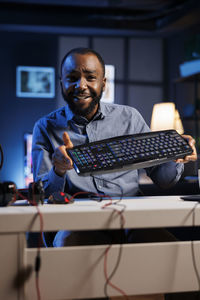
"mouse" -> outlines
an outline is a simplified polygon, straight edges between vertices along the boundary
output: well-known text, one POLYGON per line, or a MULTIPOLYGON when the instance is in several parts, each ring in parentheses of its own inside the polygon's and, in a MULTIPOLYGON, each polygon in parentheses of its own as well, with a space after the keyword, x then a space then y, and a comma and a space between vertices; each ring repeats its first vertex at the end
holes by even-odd
POLYGON ((55 192, 50 195, 47 202, 49 204, 69 204, 74 202, 74 200, 73 200, 71 195, 67 193, 63 192, 58 191, 60 192, 55 192))

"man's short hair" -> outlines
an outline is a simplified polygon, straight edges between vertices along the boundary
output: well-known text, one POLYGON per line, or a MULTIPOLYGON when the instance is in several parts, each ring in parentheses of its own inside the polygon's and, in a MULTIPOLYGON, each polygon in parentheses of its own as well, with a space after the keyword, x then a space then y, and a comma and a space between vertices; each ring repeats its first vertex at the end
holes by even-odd
POLYGON ((62 67, 67 57, 71 55, 72 54, 82 54, 82 55, 91 53, 91 54, 95 55, 98 59, 102 67, 103 72, 103 76, 105 76, 105 64, 103 59, 99 53, 94 50, 90 48, 78 47, 80 48, 74 48, 72 49, 68 52, 67 53, 63 58, 61 62, 60 74, 62 74, 62 67))

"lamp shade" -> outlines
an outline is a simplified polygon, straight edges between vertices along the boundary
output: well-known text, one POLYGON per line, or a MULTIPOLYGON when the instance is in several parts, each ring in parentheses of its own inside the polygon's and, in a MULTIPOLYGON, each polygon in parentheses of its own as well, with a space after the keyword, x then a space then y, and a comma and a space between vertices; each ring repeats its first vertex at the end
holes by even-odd
POLYGON ((184 130, 183 131, 183 126, 178 112, 175 107, 175 104, 171 102, 166 102, 162 103, 158 103, 154 105, 152 114, 151 123, 151 129, 152 131, 161 130, 176 129, 179 134, 183 134, 184 130))

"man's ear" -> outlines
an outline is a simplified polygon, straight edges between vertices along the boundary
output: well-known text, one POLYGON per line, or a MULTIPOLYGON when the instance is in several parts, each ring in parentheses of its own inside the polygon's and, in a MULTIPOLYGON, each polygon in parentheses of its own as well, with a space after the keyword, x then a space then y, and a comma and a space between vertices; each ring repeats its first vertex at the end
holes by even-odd
POLYGON ((103 91, 105 91, 106 85, 106 80, 107 80, 105 76, 103 79, 103 91))

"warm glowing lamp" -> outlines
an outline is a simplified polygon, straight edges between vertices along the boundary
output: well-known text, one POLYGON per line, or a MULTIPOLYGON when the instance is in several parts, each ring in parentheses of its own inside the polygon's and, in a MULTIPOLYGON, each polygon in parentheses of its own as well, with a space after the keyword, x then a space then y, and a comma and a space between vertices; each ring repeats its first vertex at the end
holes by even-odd
POLYGON ((158 103, 154 105, 152 114, 151 125, 151 130, 154 131, 160 130, 175 129, 179 134, 183 134, 184 132, 183 126, 181 121, 180 116, 176 108, 175 109, 175 104, 171 102, 165 102, 163 103, 158 103))

